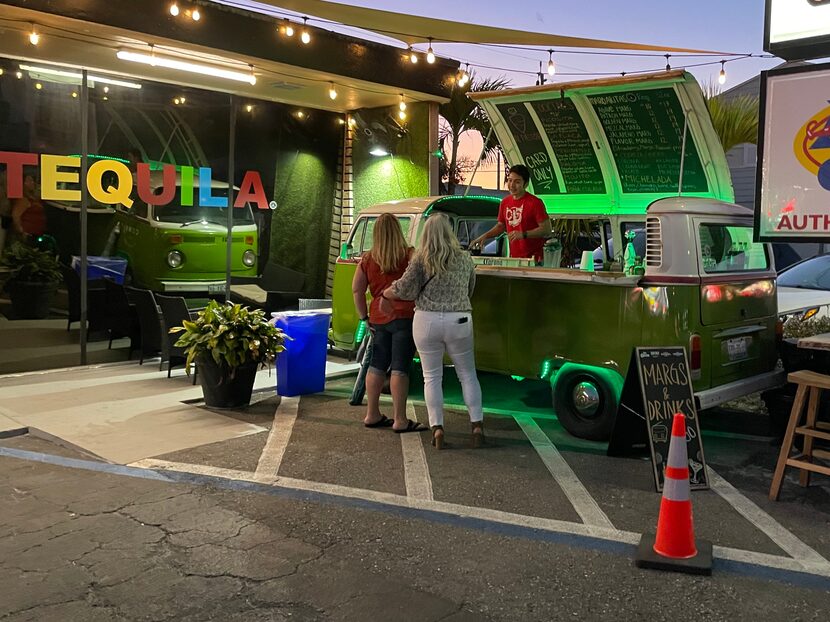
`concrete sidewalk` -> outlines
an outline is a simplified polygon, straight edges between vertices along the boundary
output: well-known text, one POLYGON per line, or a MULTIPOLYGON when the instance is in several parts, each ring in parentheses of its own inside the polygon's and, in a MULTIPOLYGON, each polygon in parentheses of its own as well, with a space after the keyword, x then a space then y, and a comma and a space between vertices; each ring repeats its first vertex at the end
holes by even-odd
MULTIPOLYGON (((27 428, 30 433, 76 449, 98 459, 121 464, 202 445, 264 432, 265 428, 228 417, 223 411, 212 411, 203 405, 201 386, 192 386, 190 377, 181 369, 174 370, 172 379, 158 371, 157 363, 151 360, 141 366, 133 362, 38 372, 0 377, 0 435, 27 428)), ((276 370, 260 370, 256 377, 254 401, 275 394, 276 370)), ((355 365, 332 360, 327 366, 327 375, 334 377, 353 371, 355 365)))

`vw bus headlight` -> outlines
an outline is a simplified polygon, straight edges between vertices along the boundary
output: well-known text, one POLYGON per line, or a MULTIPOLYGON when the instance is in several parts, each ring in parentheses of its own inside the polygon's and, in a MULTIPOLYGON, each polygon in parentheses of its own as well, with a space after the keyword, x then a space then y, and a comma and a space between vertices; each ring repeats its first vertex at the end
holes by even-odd
POLYGON ((177 268, 181 266, 184 262, 184 258, 181 252, 177 250, 173 250, 167 253, 167 261, 168 265, 172 268, 177 268))
POLYGON ((244 251, 242 258, 243 264, 248 267, 254 266, 256 262, 256 254, 251 250, 249 249, 244 251))

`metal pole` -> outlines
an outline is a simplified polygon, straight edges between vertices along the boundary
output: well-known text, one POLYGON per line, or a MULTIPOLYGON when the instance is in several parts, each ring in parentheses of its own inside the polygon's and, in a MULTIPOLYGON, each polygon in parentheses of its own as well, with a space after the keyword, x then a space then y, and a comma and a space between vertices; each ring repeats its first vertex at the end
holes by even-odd
POLYGON ((684 124, 681 148, 680 163, 679 181, 678 188, 678 196, 682 195, 682 188, 685 157, 686 142, 688 119, 688 114, 684 114, 684 124))
POLYGON ((486 146, 491 136, 493 131, 493 127, 491 125, 486 138, 484 140, 481 151, 477 160, 474 170, 466 187, 463 196, 466 197, 468 193, 474 177, 477 171, 486 149, 486 146))
POLYGON ((234 161, 235 139, 236 108, 234 95, 230 95, 229 138, 228 175, 228 202, 227 225, 226 262, 225 302, 231 301, 231 273, 232 251, 233 225, 233 214, 234 194, 233 187, 235 162, 234 161))
POLYGON ((81 273, 80 278, 80 365, 87 365, 87 328, 88 306, 87 251, 88 237, 87 233, 88 199, 88 191, 86 182, 88 167, 88 124, 89 120, 88 113, 88 94, 87 71, 85 68, 82 72, 81 95, 80 99, 81 111, 81 163, 80 176, 81 184, 80 233, 81 273))

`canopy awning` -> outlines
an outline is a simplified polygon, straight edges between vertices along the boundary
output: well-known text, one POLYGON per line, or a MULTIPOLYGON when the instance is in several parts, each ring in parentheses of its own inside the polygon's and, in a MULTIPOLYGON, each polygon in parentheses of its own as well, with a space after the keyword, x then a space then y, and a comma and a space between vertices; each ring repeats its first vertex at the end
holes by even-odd
POLYGON ((310 15, 373 32, 402 41, 410 45, 418 43, 440 42, 517 45, 652 51, 683 53, 728 54, 723 52, 606 40, 508 29, 404 14, 331 2, 324 0, 257 0, 261 3, 297 12, 303 15, 310 15))

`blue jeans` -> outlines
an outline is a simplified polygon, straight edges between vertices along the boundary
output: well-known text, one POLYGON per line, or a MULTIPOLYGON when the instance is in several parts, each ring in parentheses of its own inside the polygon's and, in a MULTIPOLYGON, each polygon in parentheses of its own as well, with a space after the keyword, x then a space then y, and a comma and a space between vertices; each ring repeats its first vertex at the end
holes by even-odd
POLYGON ((372 360, 369 371, 385 375, 391 367, 392 374, 409 375, 415 348, 412 333, 413 320, 409 318, 397 319, 384 324, 371 324, 370 329, 372 333, 372 360))

